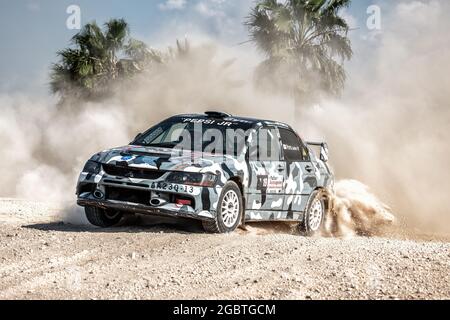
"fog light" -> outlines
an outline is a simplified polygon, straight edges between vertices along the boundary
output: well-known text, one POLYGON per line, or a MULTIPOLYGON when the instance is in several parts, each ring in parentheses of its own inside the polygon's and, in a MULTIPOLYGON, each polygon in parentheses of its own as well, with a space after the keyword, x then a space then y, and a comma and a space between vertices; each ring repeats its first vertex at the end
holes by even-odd
POLYGON ((176 203, 177 205, 186 206, 190 206, 192 205, 192 201, 187 199, 176 199, 176 203))

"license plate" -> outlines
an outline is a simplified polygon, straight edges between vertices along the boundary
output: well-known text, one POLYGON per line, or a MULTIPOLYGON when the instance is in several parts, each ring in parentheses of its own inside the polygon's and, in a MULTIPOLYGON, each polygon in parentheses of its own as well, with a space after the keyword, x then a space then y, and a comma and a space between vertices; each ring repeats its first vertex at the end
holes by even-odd
POLYGON ((190 194, 194 193, 194 187, 192 186, 181 185, 168 183, 162 182, 155 182, 151 184, 151 189, 161 191, 175 192, 186 193, 190 193, 190 194))

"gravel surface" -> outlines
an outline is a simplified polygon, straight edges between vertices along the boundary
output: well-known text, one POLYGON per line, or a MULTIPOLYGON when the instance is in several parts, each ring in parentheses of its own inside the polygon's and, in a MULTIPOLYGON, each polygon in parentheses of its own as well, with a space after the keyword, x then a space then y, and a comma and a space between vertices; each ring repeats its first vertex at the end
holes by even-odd
POLYGON ((73 226, 57 222, 62 206, 14 200, 0 200, 0 299, 231 299, 450 299, 450 248, 449 237, 422 236, 415 240, 395 238, 368 238, 358 237, 347 239, 321 238, 306 238, 290 234, 282 227, 261 224, 229 235, 205 235, 196 223, 148 220, 113 229, 100 230, 89 226, 73 226))

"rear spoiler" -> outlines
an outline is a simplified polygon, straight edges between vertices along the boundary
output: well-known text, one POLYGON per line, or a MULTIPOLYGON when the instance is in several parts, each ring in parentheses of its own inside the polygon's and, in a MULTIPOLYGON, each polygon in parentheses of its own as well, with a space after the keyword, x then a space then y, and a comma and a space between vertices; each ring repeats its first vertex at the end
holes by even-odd
POLYGON ((320 147, 320 160, 325 161, 323 162, 328 162, 329 158, 329 153, 328 144, 325 142, 306 142, 307 146, 320 147))
POLYGON ((323 147, 328 147, 327 144, 328 143, 322 142, 306 142, 306 144, 310 146, 323 147))

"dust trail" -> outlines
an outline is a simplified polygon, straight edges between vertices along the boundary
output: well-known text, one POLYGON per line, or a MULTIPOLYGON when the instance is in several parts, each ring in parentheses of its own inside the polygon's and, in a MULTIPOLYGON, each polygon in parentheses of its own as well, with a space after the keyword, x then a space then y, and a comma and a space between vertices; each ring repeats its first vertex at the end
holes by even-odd
MULTIPOLYGON (((386 205, 371 192, 368 186, 354 180, 341 180, 336 183, 333 189, 326 193, 331 201, 331 205, 325 219, 325 224, 320 236, 331 237, 351 237, 359 235, 368 236, 381 236, 388 235, 397 221, 390 208, 386 205)), ((295 235, 299 234, 298 227, 298 223, 276 222, 265 222, 263 223, 249 223, 239 232, 244 235, 256 235, 287 234, 295 235)))
POLYGON ((353 180, 343 180, 337 182, 334 189, 330 194, 332 206, 326 221, 324 233, 330 236, 346 237, 356 235, 364 235, 369 236, 382 234, 386 227, 393 225, 396 220, 390 208, 379 200, 373 193, 371 193, 368 187, 357 181, 353 180))
POLYGON ((308 138, 327 140, 331 147, 331 162, 338 179, 355 179, 368 186, 381 199, 391 207, 399 221, 405 228, 416 228, 428 232, 450 233, 450 199, 448 195, 450 188, 450 173, 448 166, 450 151, 447 140, 450 133, 450 80, 450 33, 441 30, 450 30, 450 20, 448 16, 450 1, 396 1, 391 10, 384 12, 383 32, 377 38, 355 43, 355 60, 351 69, 346 93, 341 101, 324 100, 313 109, 307 111, 303 121, 296 127, 308 138), (371 59, 364 61, 357 57, 363 50, 371 59))

